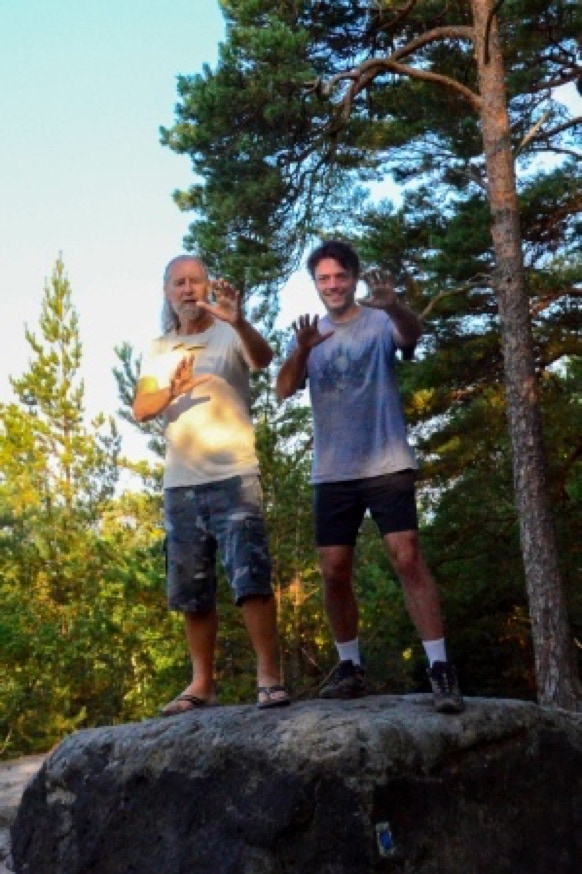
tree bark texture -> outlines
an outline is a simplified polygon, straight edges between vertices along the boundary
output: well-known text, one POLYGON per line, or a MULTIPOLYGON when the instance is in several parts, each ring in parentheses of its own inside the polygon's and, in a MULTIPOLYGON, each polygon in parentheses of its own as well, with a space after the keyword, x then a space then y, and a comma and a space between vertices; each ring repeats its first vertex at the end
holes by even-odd
POLYGON ((575 710, 580 707, 580 688, 567 614, 565 594, 560 572, 557 541, 548 494, 539 387, 535 368, 534 345, 522 252, 516 184, 505 89, 505 75, 493 0, 472 0, 475 31, 475 48, 481 98, 481 125, 487 169, 489 202, 492 216, 492 234, 496 265, 496 292, 500 316, 509 427, 512 449, 514 482, 531 622, 539 703, 543 705, 575 710))

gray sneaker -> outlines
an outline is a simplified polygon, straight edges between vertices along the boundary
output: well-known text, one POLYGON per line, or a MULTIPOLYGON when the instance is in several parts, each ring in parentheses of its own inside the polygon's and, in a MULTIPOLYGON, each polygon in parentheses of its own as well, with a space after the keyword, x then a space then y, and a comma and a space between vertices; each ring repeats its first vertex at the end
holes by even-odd
POLYGON ((434 700, 434 709, 440 713, 459 713, 463 711, 464 704, 458 683, 456 668, 449 662, 435 661, 432 666, 427 672, 431 684, 434 700))
POLYGON ((364 671, 362 667, 354 664, 351 660, 344 660, 339 662, 322 683, 319 690, 319 697, 327 699, 350 699, 360 697, 366 695, 367 691, 364 671))

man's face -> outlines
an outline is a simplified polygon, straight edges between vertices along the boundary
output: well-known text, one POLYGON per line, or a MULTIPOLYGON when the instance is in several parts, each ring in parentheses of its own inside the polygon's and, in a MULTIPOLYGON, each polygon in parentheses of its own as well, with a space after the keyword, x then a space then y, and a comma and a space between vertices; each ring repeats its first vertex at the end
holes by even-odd
POLYGON ((338 317, 349 311, 354 304, 357 284, 357 278, 350 271, 345 269, 339 262, 332 258, 325 258, 320 261, 315 269, 314 278, 316 288, 320 298, 330 316, 338 317))
POLYGON ((196 322, 205 315, 205 311, 197 307, 197 302, 208 298, 209 290, 209 284, 206 272, 202 263, 195 259, 182 259, 171 265, 168 278, 164 290, 165 294, 181 325, 190 322, 196 322))

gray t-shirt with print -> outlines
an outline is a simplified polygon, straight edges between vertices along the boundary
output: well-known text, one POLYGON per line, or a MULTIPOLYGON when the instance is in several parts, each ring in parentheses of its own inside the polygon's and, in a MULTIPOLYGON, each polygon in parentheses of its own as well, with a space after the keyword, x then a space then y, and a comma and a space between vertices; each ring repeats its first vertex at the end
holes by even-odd
POLYGON ((374 477, 418 466, 406 435, 406 426, 394 367, 397 345, 393 323, 384 311, 362 306, 353 319, 345 323, 332 323, 327 316, 318 321, 321 334, 333 329, 334 334, 312 350, 308 360, 307 375, 314 420, 314 450, 312 468, 312 483, 321 483, 374 477))

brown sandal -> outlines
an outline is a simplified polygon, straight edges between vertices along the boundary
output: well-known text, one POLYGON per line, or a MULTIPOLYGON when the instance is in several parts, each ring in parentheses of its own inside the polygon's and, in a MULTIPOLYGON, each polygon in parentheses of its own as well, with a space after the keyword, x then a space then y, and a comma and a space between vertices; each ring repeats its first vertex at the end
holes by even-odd
POLYGON ((277 684, 270 686, 262 686, 258 687, 258 691, 257 708, 261 709, 265 709, 288 705, 292 702, 289 695, 284 685, 277 684))
POLYGON ((160 711, 161 715, 165 717, 186 713, 203 707, 216 706, 217 702, 214 700, 207 700, 185 693, 178 696, 160 711))

